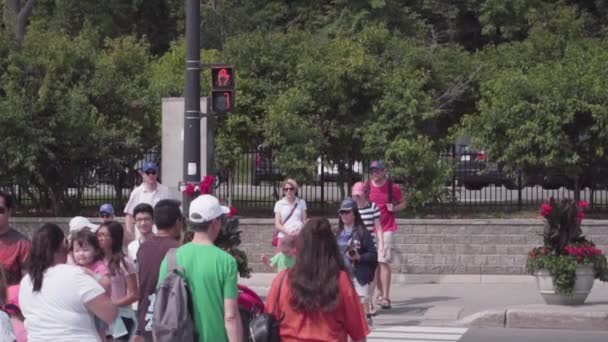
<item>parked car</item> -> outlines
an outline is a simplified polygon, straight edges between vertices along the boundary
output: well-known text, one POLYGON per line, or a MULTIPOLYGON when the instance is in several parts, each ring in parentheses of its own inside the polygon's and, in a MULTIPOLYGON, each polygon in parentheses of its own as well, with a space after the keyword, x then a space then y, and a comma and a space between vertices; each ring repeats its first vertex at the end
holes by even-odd
POLYGON ((454 173, 454 177, 457 184, 463 186, 468 190, 479 190, 489 185, 504 186, 508 189, 515 190, 530 185, 529 179, 522 174, 517 172, 511 173, 505 172, 503 164, 491 161, 491 160, 484 149, 473 149, 471 146, 471 139, 467 137, 460 137, 456 139, 453 158, 455 162, 454 173))
POLYGON ((470 138, 464 137, 460 137, 456 139, 453 158, 455 162, 454 171, 454 177, 457 185, 461 185, 470 190, 479 190, 491 184, 499 186, 502 185, 502 175, 497 164, 488 162, 488 157, 483 149, 477 150, 471 148, 471 142, 470 138))

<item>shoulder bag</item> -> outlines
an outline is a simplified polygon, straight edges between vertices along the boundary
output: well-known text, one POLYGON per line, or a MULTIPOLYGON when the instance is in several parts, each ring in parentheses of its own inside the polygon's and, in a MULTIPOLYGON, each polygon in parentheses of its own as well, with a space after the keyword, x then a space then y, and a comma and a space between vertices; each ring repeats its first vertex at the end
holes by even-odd
POLYGON ((250 334, 250 341, 255 342, 279 342, 280 338, 279 327, 280 323, 284 317, 282 313, 279 319, 276 318, 277 310, 280 299, 281 290, 287 271, 284 271, 281 277, 275 301, 272 312, 268 313, 259 313, 254 306, 252 313, 252 317, 249 328, 250 334))

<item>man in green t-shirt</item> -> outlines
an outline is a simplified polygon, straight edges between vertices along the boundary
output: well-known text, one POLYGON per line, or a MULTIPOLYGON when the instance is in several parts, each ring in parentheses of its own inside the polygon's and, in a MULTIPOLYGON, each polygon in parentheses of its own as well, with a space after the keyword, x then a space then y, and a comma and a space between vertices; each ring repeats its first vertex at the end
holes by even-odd
MULTIPOLYGON (((186 278, 192 294, 195 325, 200 337, 198 341, 213 342, 220 341, 241 342, 243 336, 242 325, 237 302, 238 291, 237 286, 237 267, 236 260, 229 254, 214 245, 214 241, 217 237, 229 211, 227 207, 221 206, 216 198, 210 195, 202 195, 191 202, 189 210, 189 218, 192 230, 196 233, 192 241, 178 248, 176 256, 177 264, 184 268, 186 278)), ((167 261, 165 257, 160 267, 159 284, 163 281, 167 274, 167 261)))

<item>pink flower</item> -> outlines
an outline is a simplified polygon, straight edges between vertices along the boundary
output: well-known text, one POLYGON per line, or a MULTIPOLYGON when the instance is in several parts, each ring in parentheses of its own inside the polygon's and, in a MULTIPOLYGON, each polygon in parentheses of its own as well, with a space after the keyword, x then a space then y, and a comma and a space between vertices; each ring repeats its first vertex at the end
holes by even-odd
POLYGON ((184 187, 183 193, 189 196, 191 196, 193 195, 195 191, 195 187, 194 184, 190 183, 189 182, 185 188, 184 187))
POLYGON ((581 210, 587 210, 589 206, 588 202, 583 200, 581 200, 580 202, 579 200, 578 206, 579 206, 581 210))
POLYGON ((231 218, 235 216, 238 212, 236 208, 232 206, 229 207, 230 211, 228 214, 228 218, 231 218))
POLYGON ((540 212, 541 216, 545 217, 552 211, 552 207, 549 204, 545 203, 541 205, 540 212))

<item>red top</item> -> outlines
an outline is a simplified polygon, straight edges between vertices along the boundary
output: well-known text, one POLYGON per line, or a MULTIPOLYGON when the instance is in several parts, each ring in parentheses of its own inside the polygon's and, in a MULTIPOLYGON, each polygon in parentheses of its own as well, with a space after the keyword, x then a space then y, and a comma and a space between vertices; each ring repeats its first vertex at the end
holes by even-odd
POLYGON ((0 236, 0 265, 5 269, 7 276, 7 285, 13 285, 18 284, 22 278, 22 274, 30 252, 31 244, 27 237, 14 229, 9 228, 9 230, 0 236))
MULTIPOLYGON (((346 271, 341 271, 339 275, 339 295, 340 299, 337 307, 333 311, 305 313, 295 311, 289 303, 292 292, 289 286, 289 278, 286 274, 281 290, 277 312, 284 317, 279 326, 281 342, 300 341, 339 342, 347 342, 347 334, 355 341, 364 339, 369 333, 369 329, 365 320, 359 297, 355 291, 346 271)), ((279 284, 284 271, 276 276, 268 293, 266 307, 267 313, 272 311, 276 300, 279 284)))
MULTIPOLYGON (((396 231, 397 229, 394 212, 389 212, 386 206, 389 198, 388 194, 388 181, 385 181, 383 185, 379 187, 374 186, 373 182, 370 182, 370 187, 369 200, 375 203, 380 211, 380 222, 383 232, 389 232, 396 231)), ((393 183, 393 202, 395 203, 402 200, 402 194, 398 184, 393 183)))

